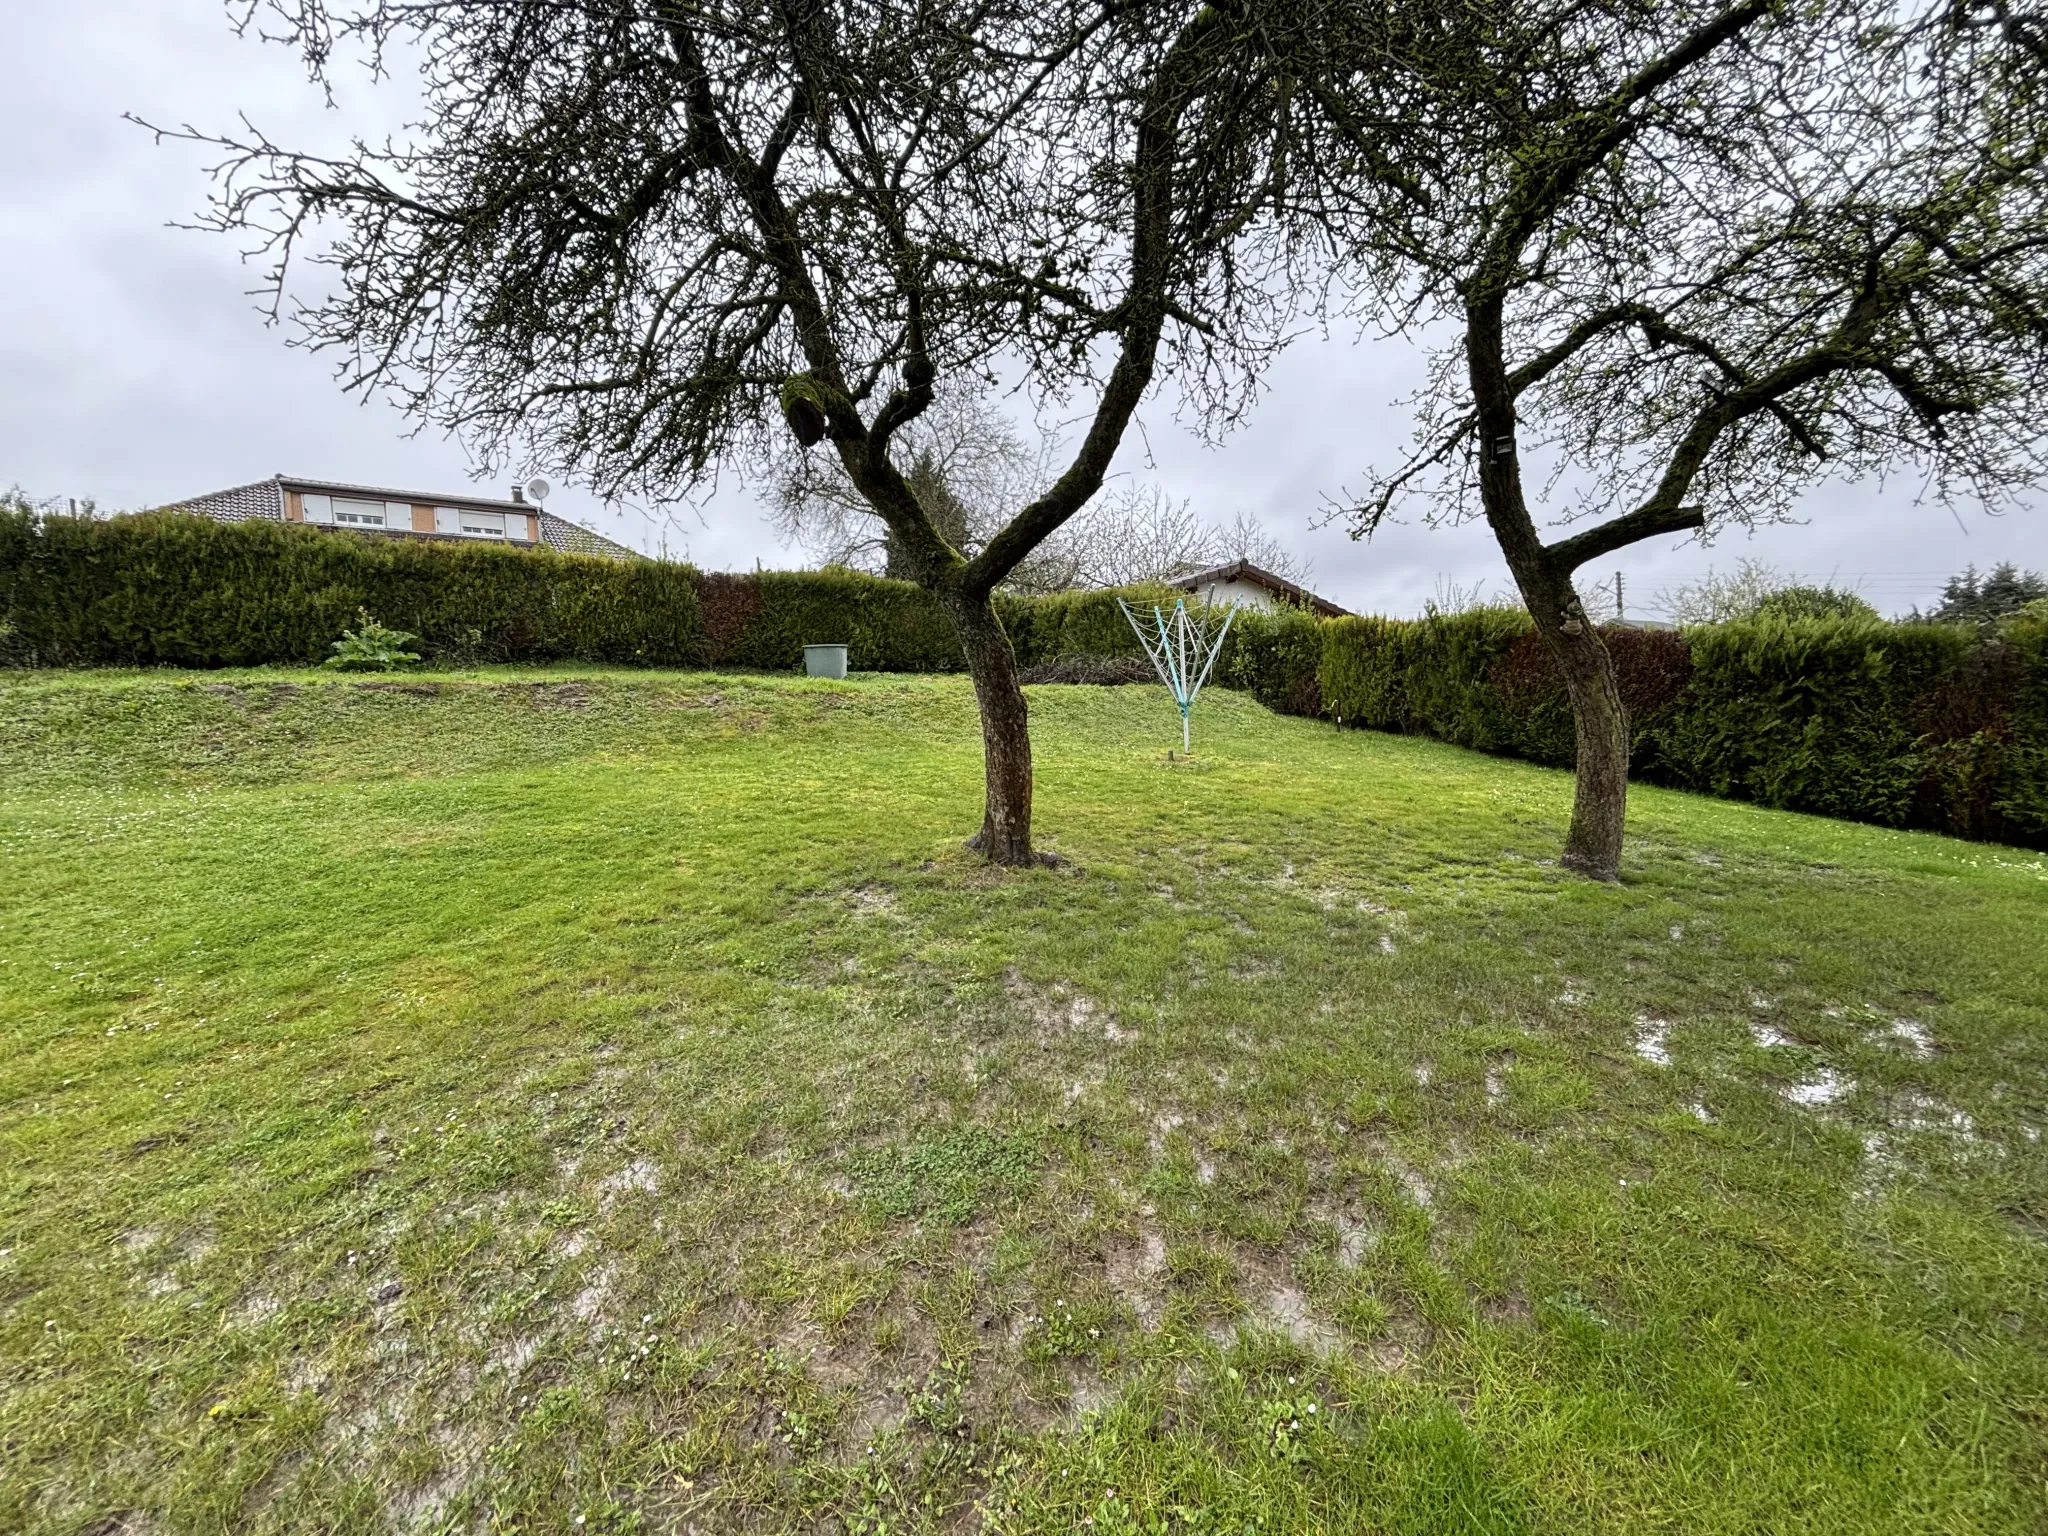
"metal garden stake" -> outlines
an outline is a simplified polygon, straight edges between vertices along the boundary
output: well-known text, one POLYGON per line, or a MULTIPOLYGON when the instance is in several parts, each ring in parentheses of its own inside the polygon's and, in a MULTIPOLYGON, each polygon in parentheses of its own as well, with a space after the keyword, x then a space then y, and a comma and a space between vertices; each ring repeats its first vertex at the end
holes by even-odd
POLYGON ((1118 603, 1179 709, 1183 722, 1183 753, 1191 753, 1189 717, 1196 699, 1211 673, 1235 615, 1235 607, 1226 611, 1221 627, 1211 638, 1206 619, 1197 619, 1187 612, 1184 601, 1177 600, 1170 618, 1154 604, 1149 625, 1120 597, 1118 603))

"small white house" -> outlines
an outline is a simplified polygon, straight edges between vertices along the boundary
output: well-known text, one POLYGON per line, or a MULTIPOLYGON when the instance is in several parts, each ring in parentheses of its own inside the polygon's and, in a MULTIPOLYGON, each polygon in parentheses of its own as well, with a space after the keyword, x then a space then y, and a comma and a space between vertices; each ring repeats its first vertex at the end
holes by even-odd
POLYGON ((1245 607, 1267 612, 1286 607, 1306 608, 1321 618, 1345 617, 1349 611, 1283 578, 1241 559, 1171 579, 1167 585, 1188 592, 1204 603, 1222 606, 1245 607))

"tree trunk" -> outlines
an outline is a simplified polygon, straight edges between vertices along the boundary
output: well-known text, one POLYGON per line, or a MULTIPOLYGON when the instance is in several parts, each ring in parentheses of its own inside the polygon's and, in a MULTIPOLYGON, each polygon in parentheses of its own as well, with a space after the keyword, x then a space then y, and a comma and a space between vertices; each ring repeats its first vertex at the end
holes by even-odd
POLYGON ((989 597, 953 593, 943 599, 958 633, 975 688, 984 738, 986 799, 983 825, 967 846, 1000 865, 1021 866, 1052 862, 1047 856, 1035 854, 1030 843, 1033 782, 1027 703, 1020 686, 1013 648, 989 597))
POLYGON ((1603 881, 1619 881, 1624 832, 1631 734, 1612 659, 1580 603, 1569 577, 1547 568, 1529 570, 1510 559, 1510 567, 1540 633, 1563 674, 1574 717, 1576 745, 1575 801, 1560 863, 1574 871, 1603 881))
POLYGON ((1621 701, 1621 685, 1615 676, 1614 663, 1567 576, 1546 568, 1529 571, 1512 560, 1507 562, 1544 642, 1564 675, 1565 694, 1571 699, 1573 733, 1578 741, 1577 780, 1572 793, 1572 820, 1559 861, 1567 868, 1600 880, 1620 880, 1622 829, 1628 813, 1628 709, 1621 701))
POLYGON ((1565 867, 1600 880, 1619 881, 1624 832, 1630 752, 1630 729, 1611 656, 1590 623, 1580 617, 1578 632, 1546 636, 1563 669, 1574 716, 1576 747, 1575 803, 1561 860, 1565 867))
POLYGON ((1576 780, 1573 810, 1561 861, 1565 867, 1599 880, 1619 881, 1631 738, 1612 660, 1575 592, 1569 568, 1544 546, 1525 502, 1514 435, 1515 411, 1502 355, 1500 303, 1495 300, 1468 306, 1467 348, 1479 441, 1480 487, 1488 522, 1538 630, 1563 672, 1576 726, 1576 780))

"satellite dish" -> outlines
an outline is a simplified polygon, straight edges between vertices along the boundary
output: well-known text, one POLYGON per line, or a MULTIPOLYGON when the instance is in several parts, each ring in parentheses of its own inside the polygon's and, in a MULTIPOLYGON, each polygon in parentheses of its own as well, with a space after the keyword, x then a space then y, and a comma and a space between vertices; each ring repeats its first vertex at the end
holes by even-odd
POLYGON ((551 491, 550 483, 543 478, 535 477, 527 482, 524 488, 526 496, 534 503, 543 503, 551 491))

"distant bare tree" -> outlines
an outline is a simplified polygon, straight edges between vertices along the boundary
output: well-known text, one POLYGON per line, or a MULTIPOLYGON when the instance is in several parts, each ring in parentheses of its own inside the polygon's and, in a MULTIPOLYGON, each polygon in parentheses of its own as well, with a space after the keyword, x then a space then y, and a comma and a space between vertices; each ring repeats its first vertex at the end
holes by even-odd
POLYGON ((325 233, 335 290, 296 315, 309 344, 336 352, 344 386, 390 393, 416 419, 454 429, 488 458, 515 451, 611 492, 673 499, 727 467, 761 467, 778 432, 826 450, 897 546, 894 563, 933 593, 956 629, 975 683, 985 745, 985 816, 972 845, 1005 865, 1031 862, 1032 770, 1026 703, 990 594, 1099 488, 1136 407, 1163 369, 1202 410, 1229 413, 1277 333, 1268 316, 1288 285, 1269 276, 1260 215, 1284 183, 1275 130, 1292 97, 1253 36, 1199 0, 1108 5, 1092 0, 246 0, 244 22, 297 50, 319 80, 342 49, 420 68, 425 106, 405 140, 328 157, 292 151, 253 131, 200 137, 225 152, 208 224, 255 237, 280 300, 295 253, 325 233), (1087 403, 1085 430, 1055 476, 971 550, 956 545, 957 510, 921 501, 906 433, 955 382, 986 376, 997 359, 1023 366, 1042 395, 1087 403))
MULTIPOLYGON (((1038 593, 1159 581, 1228 560, 1244 559, 1291 580, 1300 575, 1301 565, 1254 516, 1241 511, 1226 525, 1204 521, 1187 498, 1176 500, 1155 484, 1122 482, 1102 492, 1013 569, 1003 585, 1010 590, 1038 593)), ((900 456, 907 461, 906 477, 950 543, 971 556, 1000 528, 1009 508, 1022 504, 1053 478, 1059 455, 1055 443, 1027 441, 1011 417, 983 393, 940 392, 925 415, 904 429, 900 456)), ((792 454, 778 476, 773 521, 778 536, 820 564, 840 564, 897 577, 909 576, 906 552, 833 460, 792 454)))
POLYGON ((1792 578, 1761 560, 1745 559, 1730 573, 1710 570, 1700 579, 1659 592, 1657 601, 1659 609, 1670 621, 1683 625, 1722 623, 1747 618, 1755 614, 1768 596, 1792 585, 1792 578))
MULTIPOLYGON (((931 408, 903 428, 897 453, 906 479, 943 538, 971 559, 1014 511, 1039 493, 1059 472, 1051 444, 1029 445, 1009 417, 982 390, 955 385, 935 390, 931 408)), ((770 522, 782 543, 802 549, 815 563, 843 565, 913 580, 910 551, 851 482, 837 458, 798 452, 783 454, 777 464, 770 522)))
POLYGON ((1157 485, 1129 484, 1104 494, 1041 549, 1030 564, 1018 570, 1019 588, 1038 591, 1109 587, 1167 580, 1240 558, 1292 581, 1302 575, 1302 566, 1253 515, 1240 511, 1229 524, 1210 523, 1196 514, 1191 499, 1175 499, 1157 485))

